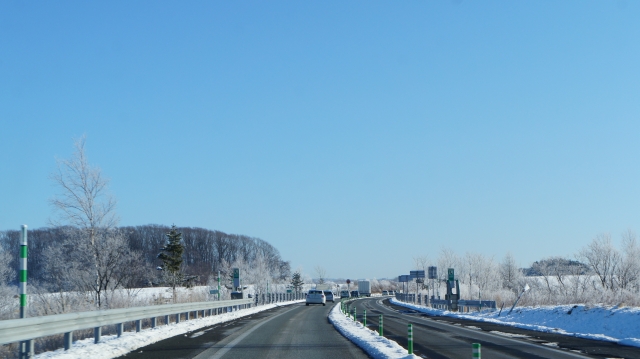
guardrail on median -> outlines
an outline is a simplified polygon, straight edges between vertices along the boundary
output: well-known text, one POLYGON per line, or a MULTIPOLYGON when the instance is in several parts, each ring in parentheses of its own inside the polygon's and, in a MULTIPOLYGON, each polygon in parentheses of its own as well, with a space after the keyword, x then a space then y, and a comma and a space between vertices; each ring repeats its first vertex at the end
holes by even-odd
POLYGON ((151 328, 156 327, 158 317, 164 316, 165 325, 170 322, 170 316, 175 316, 175 322, 180 322, 180 318, 183 313, 187 321, 190 317, 190 313, 194 313, 196 319, 201 311, 203 316, 212 315, 227 312, 247 308, 254 303, 254 299, 239 299, 215 302, 204 302, 163 305, 92 311, 45 316, 6 320, 0 321, 0 345, 18 342, 26 341, 29 354, 33 356, 33 339, 64 333, 64 349, 70 349, 74 331, 85 329, 94 328, 94 338, 96 343, 100 341, 101 331, 102 326, 115 325, 119 337, 122 333, 123 323, 136 321, 136 332, 141 330, 141 320, 151 318, 151 328))
MULTIPOLYGON (((428 298, 428 295, 421 295, 396 293, 396 299, 404 302, 427 306, 438 309, 449 310, 453 307, 453 300, 443 300, 428 298)), ((464 300, 457 300, 457 309, 462 312, 468 312, 473 308, 479 311, 485 309, 496 310, 496 301, 464 300)))

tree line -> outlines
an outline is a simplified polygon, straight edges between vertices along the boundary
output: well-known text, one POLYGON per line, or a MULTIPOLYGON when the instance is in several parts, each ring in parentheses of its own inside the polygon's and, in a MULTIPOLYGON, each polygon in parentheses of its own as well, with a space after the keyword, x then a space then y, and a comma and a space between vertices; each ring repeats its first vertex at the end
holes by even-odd
MULTIPOLYGON (((28 256, 29 270, 29 280, 47 286, 52 292, 76 290, 94 282, 95 265, 84 266, 82 260, 97 256, 108 256, 100 266, 104 267, 105 273, 105 289, 113 287, 140 287, 156 285, 162 285, 161 273, 157 269, 162 263, 157 257, 167 241, 166 234, 172 229, 168 226, 151 224, 138 226, 117 227, 108 231, 98 231, 94 247, 101 242, 102 248, 86 249, 89 242, 81 229, 69 226, 32 229, 28 231, 29 252, 28 256), (84 273, 88 273, 88 284, 81 285, 84 273)), ((235 263, 242 263, 244 267, 251 266, 258 261, 263 262, 274 281, 283 281, 290 277, 291 273, 290 263, 282 259, 278 250, 267 242, 259 238, 196 227, 176 227, 182 233, 183 255, 183 270, 186 275, 195 277, 194 284, 206 284, 211 275, 221 271, 224 276, 235 263)), ((6 263, 4 271, 18 272, 19 264, 20 230, 6 230, 0 232, 0 247, 4 248, 6 263)))

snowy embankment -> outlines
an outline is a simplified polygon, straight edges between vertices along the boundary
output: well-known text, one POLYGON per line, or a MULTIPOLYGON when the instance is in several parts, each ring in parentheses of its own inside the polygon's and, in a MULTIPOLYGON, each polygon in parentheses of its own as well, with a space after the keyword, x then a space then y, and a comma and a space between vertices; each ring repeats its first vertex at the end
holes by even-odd
POLYGON ((405 349, 395 342, 381 336, 376 332, 364 327, 361 323, 354 321, 343 314, 340 309, 339 302, 331 311, 329 315, 329 320, 341 334, 364 350, 369 355, 374 358, 420 358, 415 355, 409 355, 405 349))
MULTIPOLYGON (((35 356, 36 359, 54 358, 59 359, 111 359, 125 354, 140 348, 171 337, 195 331, 201 328, 225 322, 277 307, 303 302, 304 301, 291 301, 259 306, 227 313, 165 325, 161 325, 152 329, 145 329, 138 333, 134 332, 125 332, 119 339, 116 335, 102 336, 99 344, 93 344, 95 339, 91 338, 75 341, 71 349, 66 351, 61 349, 55 351, 42 353, 35 356)), ((193 337, 202 335, 203 331, 192 334, 193 337)))
POLYGON ((611 307, 576 305, 546 306, 534 307, 517 307, 511 314, 507 315, 508 309, 504 310, 499 317, 497 311, 469 312, 464 314, 436 309, 402 302, 392 298, 391 303, 421 312, 439 316, 446 316, 500 324, 531 330, 554 333, 590 339, 614 342, 619 344, 640 347, 640 308, 634 307, 611 307))

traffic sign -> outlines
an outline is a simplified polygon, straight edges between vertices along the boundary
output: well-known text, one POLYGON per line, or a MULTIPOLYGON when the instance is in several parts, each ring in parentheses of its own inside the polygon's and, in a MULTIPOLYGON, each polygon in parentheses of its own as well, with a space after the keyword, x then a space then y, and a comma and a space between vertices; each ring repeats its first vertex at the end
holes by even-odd
POLYGON ((428 269, 429 279, 437 279, 437 267, 435 266, 429 266, 428 269))
POLYGON ((452 268, 448 268, 448 280, 450 281, 454 281, 455 279, 454 273, 454 269, 452 268))

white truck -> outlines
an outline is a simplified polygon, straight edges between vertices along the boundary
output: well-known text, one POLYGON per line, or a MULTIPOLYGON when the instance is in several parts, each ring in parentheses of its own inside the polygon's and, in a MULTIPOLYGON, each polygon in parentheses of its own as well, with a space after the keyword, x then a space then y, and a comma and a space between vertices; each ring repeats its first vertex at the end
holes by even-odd
POLYGON ((371 285, 370 281, 366 280, 362 280, 358 281, 358 291, 360 296, 364 296, 369 297, 371 296, 371 285))

